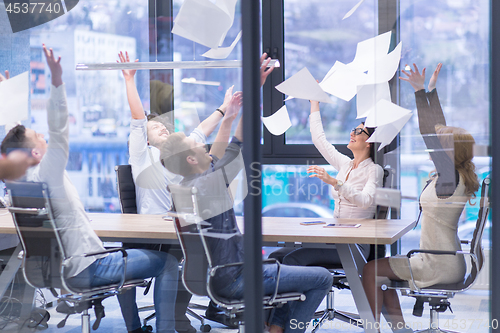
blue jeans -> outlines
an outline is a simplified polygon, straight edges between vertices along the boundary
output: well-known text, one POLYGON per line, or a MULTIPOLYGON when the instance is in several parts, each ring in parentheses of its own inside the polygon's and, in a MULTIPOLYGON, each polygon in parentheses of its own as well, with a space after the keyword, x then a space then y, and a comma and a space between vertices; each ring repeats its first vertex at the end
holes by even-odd
MULTIPOLYGON (((143 279, 155 277, 154 298, 156 317, 156 331, 159 333, 175 333, 175 326, 174 313, 178 281, 178 261, 171 255, 163 252, 139 249, 128 249, 128 254, 126 272, 126 280, 139 279, 143 279)), ((122 276, 123 268, 123 261, 121 252, 110 254, 104 258, 96 260, 95 262, 69 281, 70 285, 77 288, 85 288, 102 286, 119 282, 122 276)), ((137 306, 135 301, 135 288, 117 296, 124 318, 132 319, 134 320, 126 320, 127 330, 131 331, 141 327, 137 306)))
MULTIPOLYGON (((285 333, 291 332, 298 333, 304 332, 308 325, 314 313, 331 287, 333 282, 333 278, 327 269, 320 267, 310 267, 281 265, 281 270, 278 289, 278 293, 295 292, 301 292, 306 296, 306 300, 302 302, 298 301, 286 303, 282 308, 276 308, 274 314, 271 319, 270 324, 279 326, 283 328, 285 333)), ((277 264, 263 265, 263 284, 264 292, 267 296, 273 294, 276 286, 277 268, 277 264)), ((217 291, 220 296, 231 299, 234 298, 238 299, 243 297, 243 277, 241 274, 227 287, 217 291)))

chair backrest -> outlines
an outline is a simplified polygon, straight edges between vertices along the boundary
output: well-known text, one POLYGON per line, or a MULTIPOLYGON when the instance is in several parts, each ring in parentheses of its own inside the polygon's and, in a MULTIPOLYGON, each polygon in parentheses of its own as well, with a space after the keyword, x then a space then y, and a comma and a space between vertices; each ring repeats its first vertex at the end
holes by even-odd
POLYGON ((65 257, 58 243, 58 236, 54 224, 50 202, 48 188, 45 183, 27 182, 6 182, 7 192, 10 198, 11 206, 9 207, 23 250, 23 273, 27 282, 37 288, 51 287, 58 288, 62 287, 59 268, 60 266, 60 256, 65 257))
MULTIPOLYGON (((370 244, 370 251, 368 256, 367 261, 370 261, 376 259, 384 258, 386 254, 386 246, 383 244, 370 244)), ((394 181, 395 173, 393 169, 389 168, 384 168, 383 183, 384 188, 392 189, 394 181)), ((392 205, 383 205, 377 204, 376 212, 374 219, 387 219, 391 206, 392 205)))
POLYGON ((471 242, 471 247, 470 252, 477 257, 477 265, 475 265, 473 261, 471 272, 467 280, 473 280, 469 282, 472 283, 476 278, 483 266, 484 262, 484 253, 481 245, 484 229, 486 225, 488 219, 489 207, 489 197, 490 185, 491 181, 490 178, 485 178, 482 183, 481 190, 480 205, 476 225, 471 242))
MULTIPOLYGON (((395 177, 395 173, 393 169, 389 168, 384 168, 383 183, 382 187, 386 189, 392 189, 394 182, 395 177)), ((379 204, 377 204, 377 208, 375 218, 378 219, 387 219, 391 205, 387 204, 386 205, 385 201, 383 205, 379 204)))
POLYGON ((117 165, 115 167, 117 183, 118 192, 121 208, 122 213, 137 214, 136 194, 136 190, 135 185, 132 174, 131 165, 117 165))
POLYGON ((187 290, 194 294, 202 296, 208 296, 207 285, 207 273, 211 265, 207 254, 208 248, 204 239, 200 232, 203 227, 204 222, 199 217, 196 198, 197 190, 195 187, 186 187, 179 185, 169 184, 168 188, 172 196, 173 209, 179 216, 174 218, 174 222, 176 233, 184 255, 184 261, 182 273, 182 280, 187 290))

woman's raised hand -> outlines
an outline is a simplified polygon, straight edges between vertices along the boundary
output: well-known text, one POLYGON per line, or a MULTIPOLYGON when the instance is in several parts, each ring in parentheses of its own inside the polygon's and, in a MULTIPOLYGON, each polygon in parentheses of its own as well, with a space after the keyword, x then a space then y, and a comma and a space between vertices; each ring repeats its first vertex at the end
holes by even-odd
POLYGON ((436 88, 436 84, 438 77, 439 74, 442 67, 442 63, 439 63, 436 68, 431 77, 429 82, 428 89, 429 92, 435 89, 436 88))
POLYGON ((424 89, 425 89, 425 73, 426 69, 424 68, 421 73, 420 73, 416 64, 414 62, 413 67, 414 65, 414 70, 410 68, 409 73, 404 70, 402 70, 402 74, 403 73, 408 77, 398 77, 402 80, 410 83, 413 88, 417 91, 424 89))

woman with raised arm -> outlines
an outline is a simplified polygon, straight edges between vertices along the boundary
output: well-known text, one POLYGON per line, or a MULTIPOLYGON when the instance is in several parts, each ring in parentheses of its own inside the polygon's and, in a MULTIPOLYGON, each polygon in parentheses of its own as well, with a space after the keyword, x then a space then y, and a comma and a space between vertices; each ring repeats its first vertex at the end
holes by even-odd
MULTIPOLYGON (((353 159, 339 152, 326 138, 323 128, 318 101, 311 101, 310 127, 313 143, 322 155, 338 172, 336 179, 329 175, 322 167, 315 165, 309 167, 307 171, 311 177, 316 177, 330 185, 335 204, 334 218, 365 218, 370 219, 374 217, 376 210, 374 200, 376 188, 383 185, 383 171, 381 166, 374 163, 375 148, 373 143, 366 142, 375 129, 366 127, 363 122, 350 132, 350 140, 347 148, 351 150, 354 155, 353 159)), ((291 251, 286 247, 271 254, 270 258, 275 258, 288 265, 295 265, 306 266, 340 264, 340 259, 336 249, 301 248, 291 251)), ((364 256, 368 257, 370 250, 370 244, 358 244, 364 256)))
MULTIPOLYGON (((399 78, 410 83, 415 90, 420 132, 436 169, 430 175, 430 180, 419 197, 422 211, 420 249, 455 251, 462 249, 457 233, 458 221, 467 201, 474 197, 479 185, 472 160, 474 139, 468 132, 461 128, 447 126, 435 87, 442 64, 438 65, 431 78, 428 86, 429 92, 425 92, 424 86, 425 78, 425 68, 421 74, 414 63, 414 70, 402 71, 407 77, 399 78)), ((398 256, 376 260, 366 264, 363 273, 363 285, 376 320, 379 321, 382 305, 386 306, 394 332, 412 332, 411 328, 406 329, 397 293, 391 289, 384 291, 380 288, 379 278, 388 278, 392 280, 405 280, 411 282, 413 276, 416 285, 421 288, 440 283, 454 283, 463 279, 466 272, 466 266, 463 256, 436 255, 419 253, 410 258, 411 273, 406 256, 398 256)))

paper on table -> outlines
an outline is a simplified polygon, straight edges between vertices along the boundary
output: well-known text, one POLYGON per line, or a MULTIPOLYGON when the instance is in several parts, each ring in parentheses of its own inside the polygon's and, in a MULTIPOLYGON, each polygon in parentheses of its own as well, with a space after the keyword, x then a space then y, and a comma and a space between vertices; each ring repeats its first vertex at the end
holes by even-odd
POLYGON ((331 74, 324 79, 319 85, 324 91, 346 101, 350 101, 357 93, 357 87, 364 84, 367 78, 367 75, 361 71, 357 69, 337 61, 332 68, 336 67, 336 70, 331 70, 331 74))
POLYGON ((241 38, 242 34, 242 32, 240 31, 230 46, 228 47, 213 48, 201 55, 208 58, 217 59, 223 59, 227 58, 241 38))
POLYGON ((388 54, 384 56, 377 59, 368 70, 366 83, 375 84, 389 81, 394 75, 398 69, 401 56, 402 46, 402 42, 400 42, 394 50, 388 54))
POLYGON ((285 81, 275 87, 279 91, 283 93, 300 99, 304 99, 317 101, 325 103, 332 103, 332 101, 328 95, 324 92, 311 74, 305 66, 304 68, 285 81))
POLYGON ((383 82, 375 85, 371 84, 368 85, 358 86, 357 99, 357 119, 367 117, 369 113, 373 110, 378 101, 384 99, 390 101, 391 99, 389 86, 388 82, 383 82))
POLYGON ((218 0, 215 4, 208 0, 185 0, 182 5, 177 16, 174 21, 174 25, 172 33, 188 39, 210 48, 215 49, 220 45, 224 39, 227 32, 232 25, 234 20, 235 5, 237 0, 218 0))
POLYGON ((0 82, 0 125, 4 125, 14 123, 28 118, 29 100, 29 93, 30 91, 28 71, 11 78, 8 80, 0 82))
POLYGON ((374 109, 367 117, 365 121, 365 126, 370 127, 376 127, 388 124, 393 122, 399 119, 405 115, 412 112, 409 110, 401 107, 387 100, 382 99, 378 101, 374 109))
POLYGON ((377 59, 385 56, 388 54, 391 40, 392 32, 390 31, 383 34, 377 36, 358 43, 354 60, 350 63, 348 65, 355 67, 363 71, 366 71, 372 68, 373 64, 377 59))
POLYGON ((393 122, 377 127, 375 131, 367 141, 368 142, 380 142, 381 144, 377 151, 379 151, 384 147, 392 142, 392 141, 401 130, 403 127, 412 116, 413 115, 411 112, 405 114, 400 118, 393 122))
POLYGON ((270 116, 266 117, 261 117, 262 121, 267 129, 268 129, 270 133, 276 136, 282 135, 292 125, 290 120, 286 105, 283 105, 280 109, 270 116))
POLYGON ((342 19, 343 20, 351 16, 365 0, 362 0, 357 4, 347 13, 345 15, 342 19))

